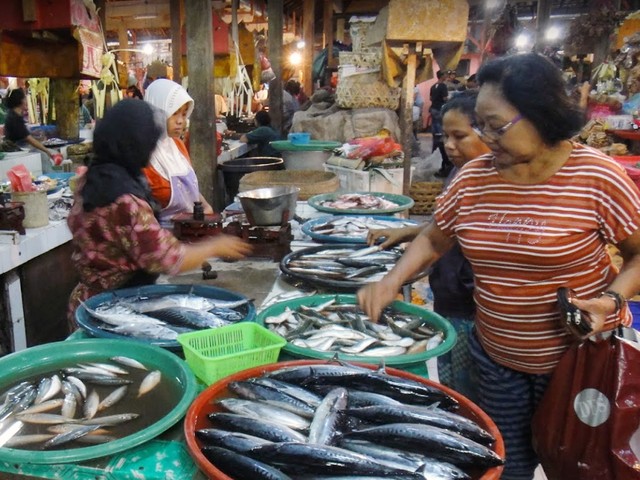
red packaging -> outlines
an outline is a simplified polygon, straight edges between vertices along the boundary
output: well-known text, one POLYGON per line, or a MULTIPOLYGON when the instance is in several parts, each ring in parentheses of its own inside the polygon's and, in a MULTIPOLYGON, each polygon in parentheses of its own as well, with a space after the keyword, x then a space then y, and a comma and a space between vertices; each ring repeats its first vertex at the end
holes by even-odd
POLYGON ((24 165, 20 164, 13 167, 7 171, 7 176, 10 182, 12 191, 17 192, 24 192, 35 191, 36 189, 32 182, 31 175, 29 171, 24 165))

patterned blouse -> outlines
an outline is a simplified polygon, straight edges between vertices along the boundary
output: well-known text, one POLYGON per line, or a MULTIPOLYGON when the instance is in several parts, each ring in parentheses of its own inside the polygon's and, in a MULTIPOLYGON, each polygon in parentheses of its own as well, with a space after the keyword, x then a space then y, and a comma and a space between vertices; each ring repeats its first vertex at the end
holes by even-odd
POLYGON ((147 202, 132 195, 121 195, 113 204, 86 212, 82 208, 81 199, 76 201, 67 220, 68 225, 73 235, 74 252, 72 258, 78 273, 80 281, 71 294, 68 312, 69 323, 73 328, 77 328, 74 317, 75 311, 80 302, 103 291, 122 287, 140 270, 153 274, 165 273, 170 274, 177 274, 185 253, 185 246, 178 241, 170 231, 163 229, 157 221, 150 206, 147 202))

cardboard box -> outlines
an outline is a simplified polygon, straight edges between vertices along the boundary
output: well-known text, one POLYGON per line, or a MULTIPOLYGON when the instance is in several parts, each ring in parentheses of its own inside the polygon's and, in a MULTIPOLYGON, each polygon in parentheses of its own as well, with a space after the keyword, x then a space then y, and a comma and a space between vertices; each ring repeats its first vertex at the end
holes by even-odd
MULTIPOLYGON (((363 192, 361 191, 379 192, 397 194, 402 194, 404 168, 399 168, 387 169, 357 170, 331 165, 325 164, 325 170, 336 174, 340 183, 338 193, 363 192)), ((411 167, 411 174, 412 174, 415 167, 411 167)))

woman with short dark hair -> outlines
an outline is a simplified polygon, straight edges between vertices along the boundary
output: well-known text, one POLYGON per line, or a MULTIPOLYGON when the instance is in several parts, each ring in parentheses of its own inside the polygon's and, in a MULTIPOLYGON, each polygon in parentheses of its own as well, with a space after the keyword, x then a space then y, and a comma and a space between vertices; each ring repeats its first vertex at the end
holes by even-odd
POLYGON ((381 282, 364 287, 357 295, 361 306, 375 320, 383 307, 392 301, 404 282, 433 263, 457 241, 472 266, 475 284, 476 322, 469 344, 479 372, 479 404, 497 424, 506 445, 506 463, 501 479, 531 480, 539 463, 531 442, 531 419, 558 362, 572 343, 586 338, 583 333, 568 329, 559 312, 556 290, 565 286, 576 292, 572 302, 580 310, 591 335, 631 323, 632 318, 625 300, 640 292, 640 192, 619 164, 601 152, 569 140, 580 126, 581 112, 567 99, 559 70, 540 54, 525 54, 499 59, 484 65, 478 73, 480 87, 476 107, 479 134, 492 152, 467 163, 437 201, 435 221, 414 240, 396 266, 381 282), (619 272, 608 253, 608 243, 618 246, 625 261, 619 272))
MULTIPOLYGON (((46 155, 47 159, 51 159, 54 153, 43 145, 42 143, 32 136, 24 120, 24 114, 27 108, 27 100, 25 92, 22 89, 18 88, 8 92, 4 100, 5 105, 8 111, 4 126, 4 134, 5 138, 22 147, 30 146, 42 152, 46 155)), ((43 171, 50 171, 51 163, 46 162, 43 157, 43 171)))

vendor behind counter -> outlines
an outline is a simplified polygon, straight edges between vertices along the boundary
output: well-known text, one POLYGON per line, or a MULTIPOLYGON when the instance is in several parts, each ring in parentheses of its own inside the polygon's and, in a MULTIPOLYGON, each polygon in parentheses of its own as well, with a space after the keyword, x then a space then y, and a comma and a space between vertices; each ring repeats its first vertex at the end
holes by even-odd
POLYGON ((257 149, 251 154, 260 157, 281 157, 280 152, 273 148, 270 144, 271 141, 280 140, 281 136, 271 125, 271 116, 265 111, 258 111, 255 116, 254 121, 257 128, 245 134, 241 135, 239 139, 241 142, 255 144, 257 149))

